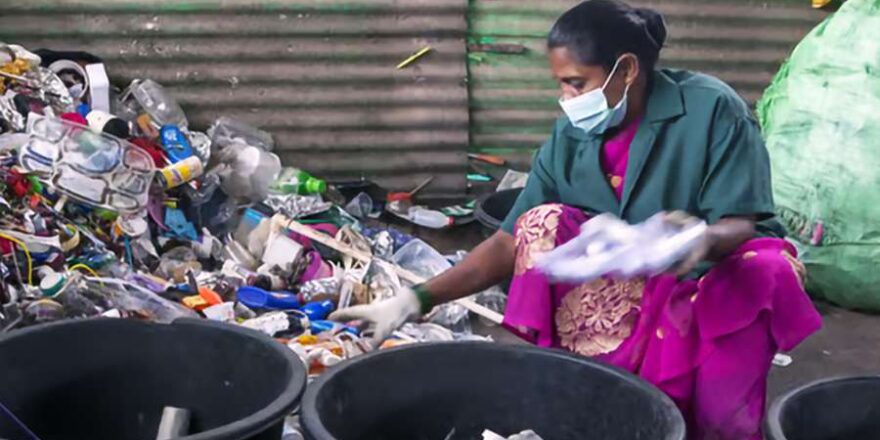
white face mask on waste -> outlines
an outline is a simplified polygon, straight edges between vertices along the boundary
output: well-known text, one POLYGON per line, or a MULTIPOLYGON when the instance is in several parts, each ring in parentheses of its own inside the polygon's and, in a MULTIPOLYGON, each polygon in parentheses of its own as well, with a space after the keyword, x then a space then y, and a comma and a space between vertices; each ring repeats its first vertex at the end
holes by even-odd
POLYGON ((605 89, 614 75, 620 63, 620 58, 615 63, 608 77, 602 87, 566 100, 560 100, 560 105, 572 124, 590 134, 602 134, 610 128, 618 126, 624 119, 627 109, 627 100, 629 85, 627 85, 620 101, 614 108, 609 108, 608 102, 604 93, 605 89))

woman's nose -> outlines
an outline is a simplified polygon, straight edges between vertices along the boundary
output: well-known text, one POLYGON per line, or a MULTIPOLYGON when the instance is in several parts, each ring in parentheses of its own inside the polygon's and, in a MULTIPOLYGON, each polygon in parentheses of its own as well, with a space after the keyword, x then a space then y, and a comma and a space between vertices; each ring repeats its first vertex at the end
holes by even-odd
POLYGON ((573 87, 569 86, 564 86, 561 88, 562 94, 562 100, 566 100, 574 98, 580 95, 580 91, 573 87))

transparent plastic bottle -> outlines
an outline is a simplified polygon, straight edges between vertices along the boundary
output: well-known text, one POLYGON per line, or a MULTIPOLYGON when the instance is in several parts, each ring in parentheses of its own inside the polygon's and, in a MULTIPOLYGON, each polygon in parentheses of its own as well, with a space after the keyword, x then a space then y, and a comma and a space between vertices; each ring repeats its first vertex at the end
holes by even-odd
POLYGON ((451 225, 451 219, 441 212, 420 207, 410 207, 408 214, 410 221, 418 225, 430 228, 441 229, 451 225))
POLYGON ((130 89, 131 93, 146 113, 148 113, 155 123, 161 126, 171 124, 183 129, 188 128, 188 122, 182 109, 178 103, 161 85, 150 79, 133 82, 130 89))

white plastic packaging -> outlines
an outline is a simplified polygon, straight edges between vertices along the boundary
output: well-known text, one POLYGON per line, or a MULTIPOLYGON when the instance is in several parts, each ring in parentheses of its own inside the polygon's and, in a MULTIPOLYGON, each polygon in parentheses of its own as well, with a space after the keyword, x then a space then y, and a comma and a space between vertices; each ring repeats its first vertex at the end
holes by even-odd
POLYGON ((595 217, 582 225, 580 235, 538 259, 537 267, 556 282, 587 282, 603 276, 611 276, 624 279, 655 275, 667 270, 683 259, 701 243, 707 228, 707 223, 695 219, 686 223, 668 220, 666 213, 660 213, 637 225, 630 225, 610 214, 605 214, 595 217))

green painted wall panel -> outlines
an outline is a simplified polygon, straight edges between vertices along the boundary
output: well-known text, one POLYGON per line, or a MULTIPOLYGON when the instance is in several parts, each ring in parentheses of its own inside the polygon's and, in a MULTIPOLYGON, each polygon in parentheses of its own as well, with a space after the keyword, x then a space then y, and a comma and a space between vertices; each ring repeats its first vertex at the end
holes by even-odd
MULTIPOLYGON (((472 151, 502 154, 519 168, 528 169, 532 152, 550 132, 554 119, 561 114, 558 105, 558 87, 551 78, 545 59, 545 37, 555 19, 568 8, 579 2, 574 0, 551 0, 539 2, 524 0, 469 0, 468 41, 471 48, 468 58, 470 97, 470 147, 472 151), (525 46, 526 52, 521 54, 503 54, 478 51, 473 46, 479 44, 515 44, 525 46)), ((661 57, 660 65, 701 71, 715 75, 729 83, 750 103, 755 103, 783 60, 794 46, 826 14, 812 9, 808 0, 648 0, 630 2, 637 6, 652 7, 665 14, 670 35, 661 57)))

